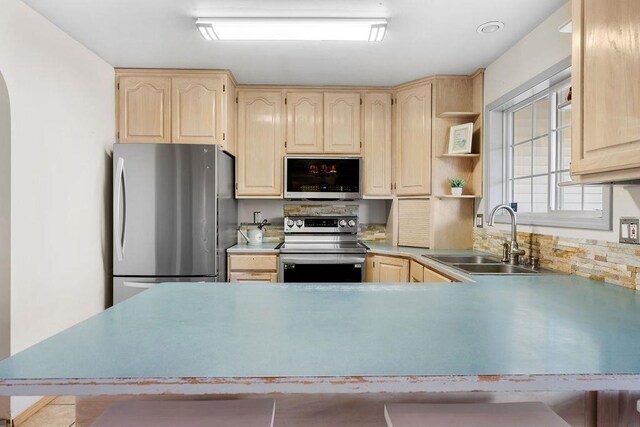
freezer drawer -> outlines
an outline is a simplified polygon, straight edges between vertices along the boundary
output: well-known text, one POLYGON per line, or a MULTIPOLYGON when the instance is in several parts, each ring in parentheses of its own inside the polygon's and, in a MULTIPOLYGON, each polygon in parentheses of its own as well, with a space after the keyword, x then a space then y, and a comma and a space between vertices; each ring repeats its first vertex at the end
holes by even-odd
POLYGON ((210 284, 216 282, 216 278, 207 276, 205 277, 123 277, 113 277, 113 298, 114 304, 121 302, 160 283, 173 282, 184 282, 210 284))

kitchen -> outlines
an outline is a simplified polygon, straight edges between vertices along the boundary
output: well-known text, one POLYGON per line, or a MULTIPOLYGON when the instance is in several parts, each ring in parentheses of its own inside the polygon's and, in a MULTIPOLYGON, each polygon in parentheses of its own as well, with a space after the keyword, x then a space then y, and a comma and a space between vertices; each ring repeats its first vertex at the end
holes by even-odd
POLYGON ((637 31, 640 14, 634 2, 618 0, 605 7, 593 0, 529 2, 519 8, 493 1, 450 5, 362 2, 353 11, 331 1, 319 12, 310 4, 297 11, 299 16, 373 18, 374 42, 269 42, 206 40, 208 32, 225 37, 213 16, 296 16, 279 2, 270 13, 249 6, 239 11, 223 1, 209 6, 159 6, 153 12, 136 1, 128 15, 115 2, 93 10, 41 0, 4 0, 0 29, 0 114, 2 146, 2 276, 0 282, 0 358, 0 394, 0 417, 28 426, 52 411, 74 411, 70 424, 91 425, 103 410, 128 400, 103 395, 162 394, 208 396, 212 405, 224 394, 239 402, 275 401, 275 425, 381 425, 403 417, 401 403, 421 403, 423 421, 437 412, 433 404, 481 403, 494 411, 499 402, 544 402, 544 412, 571 425, 631 425, 638 422, 636 344, 639 192, 638 187, 638 60, 637 31), (203 357, 134 360, 125 343, 146 356, 168 331, 188 346, 203 357), (230 158, 236 169, 204 192, 193 166, 204 160, 220 174, 219 159, 230 158), (127 151, 140 147, 144 161, 168 155, 167 165, 189 165, 188 176, 164 167, 135 167, 127 151), (149 326, 147 337, 126 332, 135 309, 149 326), (359 185, 356 194, 327 194, 336 175, 342 188, 359 185), (214 351, 206 330, 217 330, 225 352, 214 351), (112 348, 120 348, 128 366, 109 363, 112 348), (620 50, 597 49, 594 40, 615 40, 620 50), (59 395, 77 396, 74 407, 54 403, 59 395), (117 260, 137 253, 141 257, 122 269, 117 260), (219 277, 238 285, 201 287, 219 277), (216 328, 234 319, 237 336, 216 328), (218 307, 218 299, 229 304, 213 316, 205 304, 218 307), (200 145, 208 155, 180 156, 200 145), (230 213, 218 212, 218 199, 230 203, 230 213), (295 282, 339 282, 319 288, 295 282), (150 307, 157 302, 167 315, 158 317, 150 307), (117 280, 133 294, 118 296, 117 280), (245 388, 236 378, 256 375, 245 388), (201 223, 206 243, 193 233, 201 223), (187 218, 173 213, 201 213, 206 216, 187 218), (79 365, 99 359, 93 371, 79 365), (491 219, 493 207, 508 204, 491 219), (307 376, 307 388, 293 378, 307 376), (191 201, 188 211, 173 207, 191 201), (327 346, 314 352, 314 342, 327 346))

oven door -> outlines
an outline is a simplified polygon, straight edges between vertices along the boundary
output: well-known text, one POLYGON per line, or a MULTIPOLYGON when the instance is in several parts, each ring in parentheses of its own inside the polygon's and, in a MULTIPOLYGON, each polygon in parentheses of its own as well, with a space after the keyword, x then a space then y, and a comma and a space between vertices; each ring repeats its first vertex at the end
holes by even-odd
POLYGON ((280 259, 279 281, 285 283, 340 283, 344 282, 351 283, 364 282, 365 272, 365 255, 343 254, 281 254, 280 259))

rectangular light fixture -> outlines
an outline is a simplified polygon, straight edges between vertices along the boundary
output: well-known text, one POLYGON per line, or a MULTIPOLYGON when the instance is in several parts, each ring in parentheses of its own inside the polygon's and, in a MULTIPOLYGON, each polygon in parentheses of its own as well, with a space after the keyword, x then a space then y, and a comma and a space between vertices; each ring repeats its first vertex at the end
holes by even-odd
POLYGON ((377 42, 382 41, 385 35, 387 24, 386 19, 345 18, 197 18, 196 25, 202 36, 207 40, 279 41, 362 41, 377 42))

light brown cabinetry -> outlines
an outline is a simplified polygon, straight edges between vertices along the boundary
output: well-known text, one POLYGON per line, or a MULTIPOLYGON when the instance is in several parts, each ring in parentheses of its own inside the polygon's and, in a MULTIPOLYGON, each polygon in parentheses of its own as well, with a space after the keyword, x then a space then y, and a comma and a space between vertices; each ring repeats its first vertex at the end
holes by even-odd
POLYGON ((431 191, 431 94, 432 88, 431 84, 423 84, 418 86, 399 90, 396 97, 395 132, 395 184, 396 194, 400 196, 412 196, 429 195, 431 191))
POLYGON ((364 130, 363 153, 364 187, 364 195, 371 197, 388 197, 392 195, 392 172, 391 109, 391 93, 365 93, 364 98, 364 130))
POLYGON ((115 71, 117 76, 118 122, 118 135, 120 143, 172 143, 217 144, 230 153, 235 155, 235 84, 228 72, 188 70, 141 70, 120 69, 115 71))
POLYGON ((410 282, 413 283, 421 283, 423 282, 424 274, 424 267, 420 264, 412 260, 410 263, 410 282))
POLYGON ((410 267, 410 283, 449 283, 453 281, 449 278, 424 265, 412 260, 410 267))
POLYGON ((119 134, 120 142, 145 143, 171 143, 171 78, 160 76, 123 76, 118 79, 118 110, 119 134))
POLYGON ((360 120, 361 122, 360 111, 361 97, 360 93, 356 93, 324 92, 324 153, 347 154, 360 154, 360 120))
POLYGON ((288 92, 286 96, 287 122, 286 153, 302 154, 323 153, 323 93, 319 92, 288 92))
POLYGON ((279 91, 257 91, 238 91, 238 139, 236 172, 237 178, 237 187, 236 196, 241 197, 281 197, 283 190, 282 182, 283 116, 283 93, 279 91))
POLYGON ((572 0, 573 22, 572 89, 572 153, 571 174, 579 181, 588 182, 597 181, 640 179, 640 77, 640 3, 636 0, 572 0))
POLYGON ((370 277, 372 282, 400 282, 404 283, 409 281, 409 260, 403 258, 378 255, 373 255, 371 262, 372 271, 370 277))
POLYGON ((190 77, 176 77, 172 79, 172 142, 177 143, 200 144, 223 144, 223 131, 222 127, 223 116, 222 112, 224 79, 220 76, 212 77, 188 76, 190 77))
POLYGON ((228 256, 229 282, 236 283, 241 282, 264 283, 272 283, 277 282, 278 255, 261 255, 235 254, 228 256))

